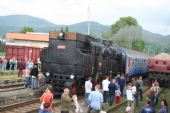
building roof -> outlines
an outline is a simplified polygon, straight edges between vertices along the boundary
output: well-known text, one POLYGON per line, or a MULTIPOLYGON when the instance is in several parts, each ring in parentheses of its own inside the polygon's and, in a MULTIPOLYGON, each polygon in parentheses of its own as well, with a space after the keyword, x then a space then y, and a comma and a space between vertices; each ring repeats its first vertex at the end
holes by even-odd
POLYGON ((47 33, 48 34, 41 33, 43 34, 39 33, 20 33, 8 32, 7 34, 6 32, 6 37, 7 39, 16 40, 26 40, 35 41, 39 41, 48 42, 49 40, 49 34, 47 33))

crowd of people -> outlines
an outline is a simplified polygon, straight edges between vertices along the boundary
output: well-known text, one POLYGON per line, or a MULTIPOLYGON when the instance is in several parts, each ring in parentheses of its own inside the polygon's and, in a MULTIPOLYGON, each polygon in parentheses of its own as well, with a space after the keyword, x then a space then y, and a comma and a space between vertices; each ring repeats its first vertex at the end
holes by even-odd
MULTIPOLYGON (((100 113, 102 109, 103 104, 107 105, 112 106, 113 104, 114 103, 118 105, 120 104, 121 97, 123 97, 125 93, 128 101, 128 104, 125 110, 128 113, 134 113, 134 106, 138 106, 139 102, 144 100, 143 97, 143 84, 142 75, 138 78, 132 78, 132 80, 130 83, 126 84, 126 79, 124 75, 124 73, 118 73, 114 78, 110 79, 110 77, 106 76, 104 80, 101 83, 101 85, 97 84, 93 86, 91 77, 88 78, 84 85, 85 87, 85 107, 86 109, 83 110, 80 105, 78 101, 78 98, 76 94, 76 89, 73 88, 71 93, 73 97, 70 97, 70 90, 67 88, 65 88, 63 93, 61 96, 61 113, 69 113, 71 106, 72 101, 74 102, 75 108, 75 112, 77 113, 81 112, 88 113, 100 113), (94 88, 94 91, 91 90, 94 88)), ((29 60, 21 60, 17 61, 14 57, 14 59, 6 60, 0 58, 0 71, 5 70, 3 69, 9 70, 13 70, 18 69, 18 77, 23 77, 23 75, 25 76, 26 80, 25 87, 35 89, 39 87, 40 83, 44 84, 44 77, 42 73, 38 70, 37 64, 34 64, 33 61, 29 60)), ((158 95, 160 88, 159 89, 159 84, 157 80, 156 80, 152 82, 152 86, 148 92, 147 95, 146 103, 144 107, 142 107, 139 113, 156 113, 154 108, 155 106, 158 102, 158 95)), ((51 113, 51 109, 53 97, 52 87, 47 87, 47 89, 44 94, 40 97, 41 103, 42 101, 41 108, 39 112, 40 113, 51 113)), ((168 107, 167 103, 165 99, 164 99, 160 101, 161 103, 161 107, 158 113, 168 113, 168 107)))
POLYGON ((22 60, 20 63, 21 69, 19 66, 19 71, 18 76, 21 77, 22 77, 22 74, 24 70, 25 72, 25 76, 26 80, 25 87, 28 88, 36 89, 40 87, 40 84, 44 84, 44 77, 41 71, 38 70, 38 65, 33 63, 31 60, 28 60, 24 63, 22 60))
POLYGON ((19 62, 20 63, 17 59, 14 58, 10 59, 4 59, 6 58, 2 59, 0 56, 0 71, 7 70, 15 70, 19 69, 19 64, 20 66, 19 62))
POLYGON ((0 57, 0 72, 2 72, 4 70, 18 70, 18 77, 25 77, 26 79, 25 87, 27 88, 31 88, 34 89, 39 88, 40 84, 44 84, 44 77, 42 73, 42 72, 39 71, 37 66, 38 66, 36 63, 35 65, 31 59, 26 59, 28 58, 24 59, 17 60, 14 58, 9 60, 3 59, 0 57))

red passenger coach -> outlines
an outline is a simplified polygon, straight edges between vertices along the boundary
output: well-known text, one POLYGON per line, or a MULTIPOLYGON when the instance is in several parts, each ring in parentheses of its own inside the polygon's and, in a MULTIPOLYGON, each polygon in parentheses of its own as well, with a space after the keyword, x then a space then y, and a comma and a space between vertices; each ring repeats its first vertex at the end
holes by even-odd
POLYGON ((43 48, 48 46, 49 36, 49 34, 47 33, 14 33, 10 32, 6 34, 6 37, 7 39, 5 53, 6 51, 6 59, 12 59, 14 58, 18 60, 25 59, 25 58, 30 59, 35 63, 37 63, 40 56, 41 51, 43 48))

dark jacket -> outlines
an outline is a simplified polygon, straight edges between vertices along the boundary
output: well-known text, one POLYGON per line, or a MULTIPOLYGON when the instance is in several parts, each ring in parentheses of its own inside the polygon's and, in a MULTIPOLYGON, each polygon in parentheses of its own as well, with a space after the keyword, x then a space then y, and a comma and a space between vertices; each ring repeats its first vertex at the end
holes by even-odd
POLYGON ((110 83, 108 87, 109 89, 109 94, 111 95, 115 95, 115 90, 117 90, 117 87, 115 83, 110 83))
POLYGON ((168 108, 166 106, 162 106, 158 113, 168 113, 168 108))
POLYGON ((118 82, 118 83, 120 87, 124 87, 126 82, 125 77, 120 77, 119 81, 118 82))
POLYGON ((30 73, 31 76, 35 76, 37 79, 38 75, 38 68, 33 68, 30 73))
POLYGON ((154 108, 149 105, 145 105, 140 111, 139 113, 156 113, 154 109, 154 108))

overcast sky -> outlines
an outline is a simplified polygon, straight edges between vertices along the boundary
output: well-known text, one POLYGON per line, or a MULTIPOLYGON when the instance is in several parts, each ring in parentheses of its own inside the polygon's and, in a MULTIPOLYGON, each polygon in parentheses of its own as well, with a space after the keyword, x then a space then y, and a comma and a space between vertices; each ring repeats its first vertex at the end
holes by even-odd
POLYGON ((131 16, 137 19, 137 20, 142 27, 143 28, 150 31, 155 33, 159 33, 165 35, 170 34, 170 0, 0 0, 0 16, 15 14, 25 14, 42 18, 46 19, 56 24, 68 24, 79 23, 79 22, 88 20, 88 7, 90 7, 90 12, 91 16, 90 17, 92 21, 96 21, 102 24, 109 25, 110 25, 116 22, 120 17, 131 16))

